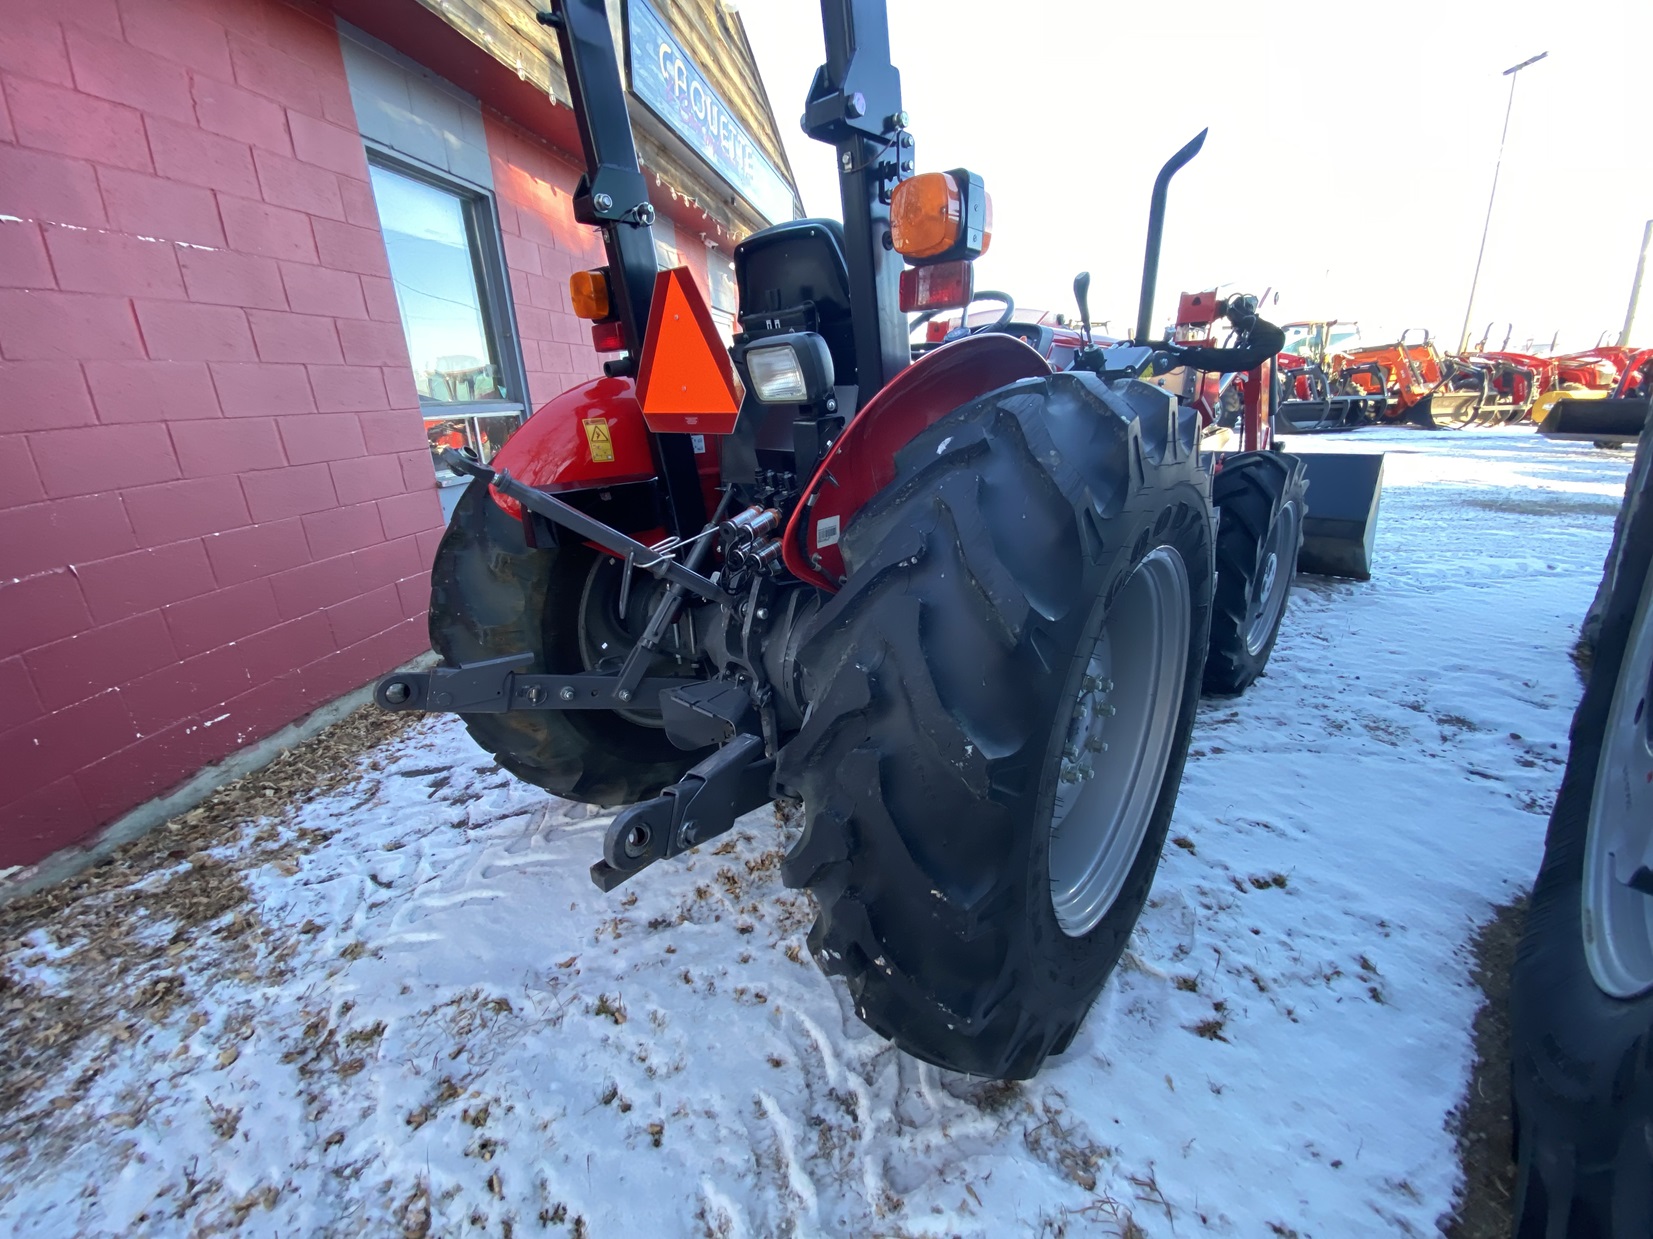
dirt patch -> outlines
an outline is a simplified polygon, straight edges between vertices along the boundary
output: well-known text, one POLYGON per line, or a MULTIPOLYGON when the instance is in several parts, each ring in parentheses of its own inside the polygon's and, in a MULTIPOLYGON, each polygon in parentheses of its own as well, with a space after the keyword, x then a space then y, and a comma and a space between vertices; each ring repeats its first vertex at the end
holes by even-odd
MULTIPOLYGON (((287 751, 268 766, 220 788, 201 804, 114 851, 105 861, 52 886, 0 906, 0 1043, 6 1046, 7 1068, 0 1076, 0 1107, 17 1139, 0 1151, 0 1165, 43 1153, 76 1136, 79 1102, 124 1046, 193 1009, 217 976, 245 979, 279 974, 299 940, 266 930, 248 896, 245 873, 265 865, 296 873, 297 856, 327 836, 323 831, 281 827, 294 808, 359 776, 359 757, 405 731, 417 716, 387 714, 369 705, 287 751)), ((111 1117, 117 1127, 141 1122, 147 1099, 135 1096, 130 1110, 111 1117)), ((183 1023, 186 1040, 207 1022, 199 1011, 183 1023)), ((207 1033, 225 1039, 237 1030, 212 1027, 207 1033)))
POLYGON ((1511 1229, 1516 1168, 1511 1159, 1509 981, 1527 912, 1527 899, 1523 897, 1499 909, 1475 937, 1473 979, 1486 998, 1474 1021, 1476 1059, 1466 1096, 1449 1118, 1449 1129, 1455 1135, 1465 1180, 1452 1213, 1441 1225, 1447 1239, 1507 1239, 1511 1229))

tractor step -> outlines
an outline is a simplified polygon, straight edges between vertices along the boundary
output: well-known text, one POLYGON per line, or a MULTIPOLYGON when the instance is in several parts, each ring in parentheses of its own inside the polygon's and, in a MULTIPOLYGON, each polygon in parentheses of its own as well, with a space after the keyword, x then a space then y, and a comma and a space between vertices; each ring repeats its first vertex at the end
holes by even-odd
POLYGON ((656 861, 673 857, 728 831, 739 816, 761 806, 772 798, 773 758, 765 756, 762 738, 745 732, 688 771, 683 778, 656 797, 624 809, 609 826, 604 839, 604 858, 590 866, 592 881, 607 893, 656 861))

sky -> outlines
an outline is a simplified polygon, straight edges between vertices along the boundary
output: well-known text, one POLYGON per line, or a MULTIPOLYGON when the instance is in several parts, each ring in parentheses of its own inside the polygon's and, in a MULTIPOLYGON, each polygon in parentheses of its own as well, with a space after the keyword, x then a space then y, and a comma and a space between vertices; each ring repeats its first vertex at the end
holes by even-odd
MULTIPOLYGON (((1211 130, 1203 152, 1173 181, 1156 303, 1159 326, 1169 322, 1178 291, 1215 287, 1266 296, 1274 320, 1357 319, 1369 343, 1421 326, 1455 350, 1466 309, 1510 87, 1502 70, 1544 50, 1549 58, 1520 73, 1471 327, 1472 343, 1495 321, 1494 348, 1513 324, 1512 346, 1585 348, 1622 327, 1645 221, 1653 217, 1653 166, 1644 144, 1653 115, 1653 4, 1640 0, 1340 3, 1294 6, 1185 3, 1179 5, 889 0, 891 44, 923 171, 966 167, 982 176, 994 202, 993 245, 977 265, 977 288, 1005 288, 1023 305, 1068 311, 1074 273, 1090 270, 1092 314, 1123 332, 1135 317, 1149 196, 1158 166, 1204 126, 1211 130)), ((809 213, 840 215, 831 148, 804 137, 796 119, 823 51, 819 7, 813 0, 732 0, 746 27, 809 213)), ((1653 287, 1647 288, 1633 342, 1653 347, 1653 287)))

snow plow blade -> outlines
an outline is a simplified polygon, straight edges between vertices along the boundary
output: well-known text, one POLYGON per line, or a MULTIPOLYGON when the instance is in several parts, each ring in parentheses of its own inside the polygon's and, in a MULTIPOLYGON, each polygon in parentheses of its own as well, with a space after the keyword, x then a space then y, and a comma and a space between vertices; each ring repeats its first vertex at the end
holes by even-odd
POLYGON ((1295 453, 1304 463, 1308 480, 1307 505, 1303 541, 1296 563, 1299 573, 1364 580, 1370 579, 1382 485, 1383 453, 1295 453))
POLYGON ((1628 442, 1637 439, 1648 419, 1650 404, 1647 399, 1604 398, 1600 399, 1563 399, 1554 403, 1538 429, 1538 433, 1551 439, 1597 442, 1628 442))

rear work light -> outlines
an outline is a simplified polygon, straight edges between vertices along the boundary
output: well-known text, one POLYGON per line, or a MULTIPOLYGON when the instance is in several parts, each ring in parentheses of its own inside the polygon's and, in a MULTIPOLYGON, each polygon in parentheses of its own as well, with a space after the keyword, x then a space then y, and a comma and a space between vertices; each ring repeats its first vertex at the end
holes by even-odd
POLYGON ((973 291, 973 266, 969 260, 904 269, 900 276, 900 310, 907 313, 963 307, 969 304, 973 291))
POLYGON ((890 209, 892 247, 914 265, 973 259, 986 252, 990 245, 992 221, 991 202, 980 177, 964 169, 916 175, 898 184, 893 192, 890 209))
POLYGON ((745 350, 744 359, 755 396, 760 402, 797 404, 810 403, 833 394, 835 373, 830 351, 823 337, 813 332, 799 332, 773 338, 745 350))
POLYGON ((575 272, 570 278, 569 290, 574 314, 586 320, 599 321, 609 319, 611 311, 611 302, 609 294, 608 274, 605 268, 575 272))

